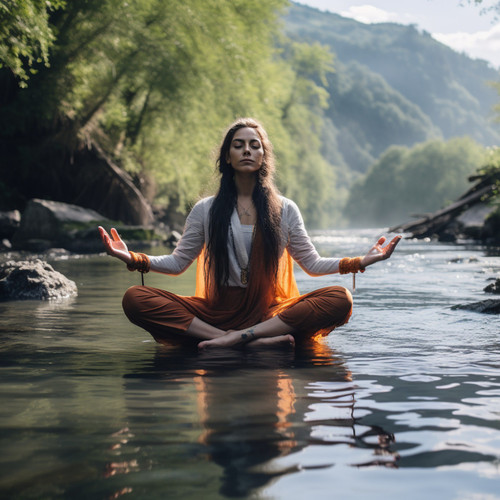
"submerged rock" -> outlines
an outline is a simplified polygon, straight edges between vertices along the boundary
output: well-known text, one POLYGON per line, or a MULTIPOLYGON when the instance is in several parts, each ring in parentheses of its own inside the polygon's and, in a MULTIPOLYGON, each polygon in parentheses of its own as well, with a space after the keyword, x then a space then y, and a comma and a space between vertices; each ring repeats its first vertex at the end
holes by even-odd
POLYGON ((0 251, 7 251, 12 249, 12 245, 10 241, 9 240, 5 238, 0 241, 0 251))
POLYGON ((19 227, 20 226, 21 216, 20 212, 17 210, 10 211, 4 211, 0 212, 0 239, 4 240, 12 237, 12 236, 19 227))
POLYGON ((487 299, 482 301, 467 304, 463 304, 457 305, 452 307, 453 310, 461 309, 476 312, 492 314, 500 314, 500 299, 487 299))
POLYGON ((55 271, 51 265, 44 261, 38 259, 31 261, 9 261, 0 265, 0 300, 51 300, 67 298, 77 295, 77 289, 76 284, 57 271, 55 271))
POLYGON ((488 285, 484 288, 485 293, 500 294, 500 278, 497 278, 495 282, 488 285))

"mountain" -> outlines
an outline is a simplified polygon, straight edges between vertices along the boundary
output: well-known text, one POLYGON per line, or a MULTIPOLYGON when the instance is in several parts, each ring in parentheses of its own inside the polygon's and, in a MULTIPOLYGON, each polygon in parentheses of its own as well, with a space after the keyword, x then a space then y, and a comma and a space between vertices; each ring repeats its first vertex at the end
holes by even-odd
POLYGON ((472 59, 455 51, 432 38, 430 34, 411 25, 407 26, 393 23, 365 24, 331 13, 293 3, 284 18, 284 28, 287 36, 296 41, 321 44, 328 47, 335 56, 335 73, 328 77, 329 107, 326 111, 326 125, 324 133, 324 154, 330 162, 363 173, 391 145, 411 146, 430 139, 469 136, 481 144, 488 146, 500 144, 500 127, 494 122, 492 108, 500 99, 489 83, 500 80, 500 73, 485 61, 472 59))

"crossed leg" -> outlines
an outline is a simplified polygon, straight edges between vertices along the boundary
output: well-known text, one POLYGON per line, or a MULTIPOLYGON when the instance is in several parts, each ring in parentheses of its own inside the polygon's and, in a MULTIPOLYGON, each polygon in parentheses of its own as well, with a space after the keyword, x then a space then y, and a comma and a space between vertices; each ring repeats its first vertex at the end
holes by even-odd
POLYGON ((249 347, 284 346, 293 346, 297 335, 302 338, 313 335, 319 330, 330 330, 345 323, 351 314, 352 306, 352 297, 344 287, 326 287, 302 296, 297 303, 278 315, 243 330, 226 331, 210 324, 195 315, 202 299, 180 297, 170 292, 148 287, 135 286, 126 291, 123 300, 123 308, 130 321, 151 333, 156 341, 173 340, 189 340, 197 342, 200 349, 212 347, 230 347, 249 343, 249 347))

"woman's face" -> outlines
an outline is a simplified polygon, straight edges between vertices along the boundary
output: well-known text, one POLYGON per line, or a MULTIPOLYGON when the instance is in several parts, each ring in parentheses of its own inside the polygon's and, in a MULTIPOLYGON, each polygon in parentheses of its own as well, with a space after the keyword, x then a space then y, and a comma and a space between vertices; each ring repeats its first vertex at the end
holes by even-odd
POLYGON ((264 151, 260 137, 256 129, 247 127, 237 130, 232 139, 227 160, 236 172, 247 173, 257 172, 261 168, 264 156, 264 151))

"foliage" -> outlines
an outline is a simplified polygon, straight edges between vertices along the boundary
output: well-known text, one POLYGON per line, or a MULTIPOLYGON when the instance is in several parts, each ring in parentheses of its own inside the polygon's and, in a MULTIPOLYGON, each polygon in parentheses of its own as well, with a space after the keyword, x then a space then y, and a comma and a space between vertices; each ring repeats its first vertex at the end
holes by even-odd
POLYGON ((393 23, 365 24, 333 14, 294 4, 286 16, 285 31, 292 39, 310 43, 319 43, 330 48, 336 58, 336 72, 328 78, 329 107, 325 114, 334 128, 335 144, 328 149, 327 161, 339 164, 338 155, 348 170, 364 173, 383 151, 392 145, 412 146, 416 143, 428 140, 469 135, 478 142, 487 146, 498 144, 500 140, 500 131, 491 121, 491 110, 497 101, 495 93, 486 83, 500 80, 500 73, 483 61, 471 59, 434 40, 429 33, 421 32, 414 26, 405 26, 393 23))
POLYGON ((54 35, 48 21, 49 13, 63 6, 65 2, 61 0, 0 0, 0 68, 7 67, 19 80, 21 86, 25 86, 30 74, 36 73, 36 67, 41 64, 48 66, 49 62, 49 50, 54 40, 54 35))
POLYGON ((340 198, 331 195, 336 192, 336 177, 334 167, 325 160, 321 153, 321 138, 324 125, 323 112, 327 105, 328 94, 321 85, 326 83, 327 75, 333 72, 333 59, 331 53, 319 44, 309 45, 301 43, 290 43, 285 41, 283 47, 283 58, 290 66, 289 75, 282 85, 282 90, 287 89, 281 116, 281 123, 285 133, 280 135, 285 141, 278 141, 276 149, 280 162, 279 185, 283 193, 297 202, 301 208, 305 219, 313 226, 325 227, 335 222, 341 209, 340 198))
POLYGON ((493 12, 497 14, 500 14, 500 2, 494 2, 489 4, 491 5, 485 6, 483 4, 483 0, 467 0, 468 4, 473 4, 479 6, 481 6, 481 13, 488 13, 493 12))
POLYGON ((500 210, 500 147, 496 147, 494 148, 488 148, 486 152, 485 158, 475 177, 480 178, 487 179, 496 186, 493 199, 494 203, 498 204, 500 210))
POLYGON ((500 243, 500 147, 495 148, 489 148, 486 153, 484 162, 475 177, 480 178, 483 182, 487 179, 488 182, 492 182, 496 186, 494 190, 494 194, 489 203, 496 207, 492 213, 486 218, 484 231, 493 242, 500 243))
POLYGON ((346 212, 351 222, 357 225, 384 226, 403 222, 412 216, 435 211, 460 196, 468 187, 467 178, 477 170, 484 160, 484 149, 469 138, 458 138, 447 141, 429 141, 410 148, 395 146, 388 149, 371 168, 365 178, 355 184, 352 189, 346 207, 346 212))
POLYGON ((333 167, 321 157, 319 136, 322 128, 322 115, 328 95, 324 88, 327 74, 332 71, 332 57, 324 47, 290 42, 279 36, 278 17, 287 0, 190 0, 182 3, 172 0, 72 0, 56 11, 48 7, 45 16, 50 15, 48 31, 52 45, 49 68, 42 65, 30 80, 28 88, 20 90, 8 73, 0 71, 0 82, 9 89, 0 123, 0 136, 10 141, 7 158, 18 166, 17 172, 9 171, 7 181, 26 197, 43 196, 66 201, 69 166, 81 149, 96 145, 134 177, 136 183, 147 196, 159 205, 176 206, 182 211, 213 184, 210 150, 220 139, 224 128, 237 116, 252 115, 264 123, 274 144, 280 162, 279 185, 285 195, 298 195, 307 221, 312 225, 332 223, 332 193, 335 189, 333 167))
MULTIPOLYGON (((397 175, 417 142, 468 133, 485 144, 497 141, 500 136, 485 119, 494 102, 482 85, 499 74, 482 64, 453 53, 413 27, 393 25, 368 26, 293 4, 281 25, 279 21, 288 0, 188 0, 181 2, 173 0, 51 0, 0 0, 0 106, 0 140, 4 145, 2 161, 9 167, 2 172, 0 204, 8 205, 36 196, 68 201, 84 201, 84 189, 70 184, 82 152, 97 149, 133 176, 135 184, 156 205, 184 213, 199 195, 210 192, 215 184, 210 149, 219 142, 224 128, 237 116, 252 115, 263 122, 274 145, 279 165, 277 180, 282 193, 298 201, 309 226, 330 226, 339 222, 349 187, 357 180, 350 199, 359 198, 367 181, 360 178, 390 145, 401 145, 383 156, 397 175)), ((393 200, 380 188, 379 214, 404 201, 417 211, 428 210, 422 200, 437 206, 453 196, 443 187, 419 200, 393 200)), ((404 172, 416 185, 421 180, 407 165, 404 172)), ((361 203, 370 211, 377 203, 366 200, 361 203)), ((356 209, 349 203, 352 218, 357 221, 356 209)), ((429 188, 424 181, 421 193, 429 188)))

